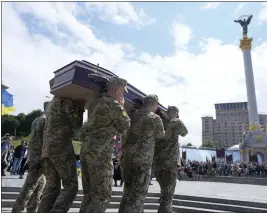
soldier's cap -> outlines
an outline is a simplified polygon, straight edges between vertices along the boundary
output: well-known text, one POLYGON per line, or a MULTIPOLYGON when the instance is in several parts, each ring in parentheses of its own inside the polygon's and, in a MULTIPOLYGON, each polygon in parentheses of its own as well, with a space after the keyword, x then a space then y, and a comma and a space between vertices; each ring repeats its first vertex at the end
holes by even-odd
POLYGON ((123 87, 126 92, 128 92, 127 85, 127 81, 124 79, 117 77, 111 77, 108 83, 108 86, 112 88, 114 88, 123 87))
POLYGON ((179 112, 179 109, 175 106, 168 106, 167 112, 168 111, 169 112, 173 112, 174 111, 179 112))
POLYGON ((144 101, 150 101, 159 102, 158 96, 154 94, 148 94, 150 95, 146 95, 143 100, 144 101))

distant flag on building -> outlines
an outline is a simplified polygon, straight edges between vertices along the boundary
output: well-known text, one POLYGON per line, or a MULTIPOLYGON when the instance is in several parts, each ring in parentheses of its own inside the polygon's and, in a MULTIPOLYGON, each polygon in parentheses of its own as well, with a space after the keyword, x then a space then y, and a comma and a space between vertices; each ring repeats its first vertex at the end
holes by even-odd
POLYGON ((6 89, 2 89, 1 93, 2 95, 2 115, 5 115, 15 111, 16 110, 13 104, 13 95, 8 92, 7 91, 6 89))

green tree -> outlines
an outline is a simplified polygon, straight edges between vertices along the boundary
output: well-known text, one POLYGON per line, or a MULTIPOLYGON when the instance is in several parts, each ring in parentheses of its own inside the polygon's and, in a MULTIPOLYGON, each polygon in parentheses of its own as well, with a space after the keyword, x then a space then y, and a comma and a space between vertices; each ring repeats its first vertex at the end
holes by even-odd
POLYGON ((10 115, 6 115, 2 116, 2 136, 6 134, 7 133, 13 134, 14 135, 16 131, 16 129, 20 124, 21 123, 17 120, 16 116, 10 115))
POLYGON ((205 141, 204 141, 202 145, 201 146, 201 147, 210 148, 214 148, 214 144, 212 140, 207 140, 205 141))
POLYGON ((26 115, 24 113, 20 113, 16 116, 17 118, 20 122, 25 120, 26 115))
POLYGON ((34 119, 38 117, 42 114, 42 111, 38 109, 39 110, 34 110, 28 114, 26 116, 24 113, 20 113, 16 116, 10 115, 6 115, 2 116, 2 137, 5 133, 9 133, 18 136, 28 136, 30 133, 31 129, 31 125, 34 119))

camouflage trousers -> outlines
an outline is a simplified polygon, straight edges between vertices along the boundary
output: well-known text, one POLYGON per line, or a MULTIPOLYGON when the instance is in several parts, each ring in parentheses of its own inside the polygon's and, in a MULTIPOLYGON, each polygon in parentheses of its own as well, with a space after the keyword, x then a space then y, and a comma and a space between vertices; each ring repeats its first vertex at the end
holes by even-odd
POLYGON ((151 172, 151 168, 145 168, 140 166, 134 165, 125 164, 121 164, 122 170, 122 174, 124 182, 124 187, 123 194, 119 209, 119 213, 140 213, 144 212, 143 205, 148 191, 150 180, 151 172))
POLYGON ((66 213, 70 208, 76 196, 78 189, 78 182, 76 170, 76 160, 74 154, 69 156, 60 156, 56 158, 44 158, 43 161, 44 172, 46 179, 46 185, 44 189, 41 202, 37 213, 66 213), (62 180, 63 189, 61 189, 61 182, 62 180))
POLYGON ((173 170, 158 170, 160 171, 156 171, 156 178, 160 186, 161 190, 160 205, 158 211, 158 213, 172 213, 172 201, 174 194, 176 185, 177 177, 177 171, 173 170))
POLYGON ((16 200, 11 213, 19 213, 23 212, 24 208, 26 207, 28 213, 33 213, 37 211, 40 202, 43 189, 45 185, 45 179, 41 165, 41 161, 37 163, 29 163, 29 172, 26 179, 21 191, 19 195, 16 200))
MULTIPOLYGON (((81 206, 80 213, 104 213, 108 207, 111 199, 112 194, 113 172, 113 165, 111 159, 104 162, 100 160, 88 155, 81 152, 81 163, 82 179, 83 191, 84 197, 81 206)), ((105 158, 105 156, 102 157, 105 158)))

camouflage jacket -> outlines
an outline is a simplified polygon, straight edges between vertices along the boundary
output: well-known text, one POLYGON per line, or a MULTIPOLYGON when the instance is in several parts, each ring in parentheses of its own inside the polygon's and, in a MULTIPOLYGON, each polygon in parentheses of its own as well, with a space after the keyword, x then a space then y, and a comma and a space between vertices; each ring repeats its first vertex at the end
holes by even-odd
POLYGON ((40 161, 41 160, 42 152, 43 138, 43 134, 45 123, 46 117, 44 113, 42 115, 36 118, 33 122, 31 126, 31 133, 30 137, 29 146, 28 153, 29 151, 28 157, 28 161, 31 163, 36 163, 40 161))
POLYGON ((86 134, 87 122, 85 122, 82 126, 80 130, 80 142, 84 142, 85 140, 86 134))
POLYGON ((68 99, 69 98, 54 97, 52 101, 50 102, 49 106, 49 110, 47 110, 47 116, 45 125, 44 136, 43 148, 42 153, 42 157, 62 157, 72 155, 74 155, 74 151, 72 143, 72 134, 73 130, 81 128, 83 120, 83 114, 84 110, 79 103, 74 100, 68 99))
POLYGON ((122 141, 122 150, 121 148, 122 155, 121 159, 122 163, 125 167, 127 166, 136 165, 144 168, 148 168, 152 166, 155 145, 156 139, 160 139, 160 138, 164 137, 165 133, 162 121, 160 117, 156 114, 144 108, 142 108, 132 114, 131 122, 131 126, 126 135, 125 140, 122 141))
POLYGON ((187 135, 188 131, 187 129, 181 120, 177 118, 169 120, 164 120, 164 127, 166 131, 165 136, 164 138, 158 141, 155 148, 154 163, 156 171, 162 169, 175 169, 180 163, 179 142, 179 135, 183 136, 187 135))
POLYGON ((99 159, 99 161, 106 159, 107 161, 111 160, 112 155, 114 148, 114 141, 113 139, 115 135, 125 133, 129 129, 130 125, 130 119, 123 106, 118 102, 109 96, 105 94, 104 96, 92 102, 89 107, 88 114, 88 120, 85 126, 86 130, 83 130, 85 135, 85 141, 82 145, 81 153, 86 153, 93 159, 99 159))

